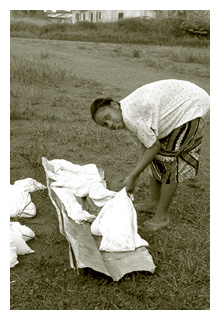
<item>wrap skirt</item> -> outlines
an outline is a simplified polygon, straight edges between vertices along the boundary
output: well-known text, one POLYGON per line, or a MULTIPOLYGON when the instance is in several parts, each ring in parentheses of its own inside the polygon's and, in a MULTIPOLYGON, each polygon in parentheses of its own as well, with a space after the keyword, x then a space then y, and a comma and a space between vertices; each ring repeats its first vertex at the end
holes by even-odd
POLYGON ((162 183, 169 184, 181 182, 181 181, 192 178, 196 176, 198 172, 199 160, 205 123, 203 118, 197 118, 193 120, 186 123, 175 129, 167 136, 159 140, 161 144, 161 148, 156 157, 152 162, 150 166, 152 176, 158 180, 162 183))

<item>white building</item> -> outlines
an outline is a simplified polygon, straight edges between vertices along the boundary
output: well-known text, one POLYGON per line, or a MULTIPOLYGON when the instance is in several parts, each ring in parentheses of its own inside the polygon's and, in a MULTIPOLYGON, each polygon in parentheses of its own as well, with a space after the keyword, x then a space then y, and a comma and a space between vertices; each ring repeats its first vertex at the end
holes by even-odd
POLYGON ((72 13, 72 23, 74 23, 82 21, 86 21, 94 23, 97 22, 110 22, 117 21, 121 19, 140 17, 148 19, 149 18, 155 18, 156 16, 156 11, 154 10, 73 10, 72 13))

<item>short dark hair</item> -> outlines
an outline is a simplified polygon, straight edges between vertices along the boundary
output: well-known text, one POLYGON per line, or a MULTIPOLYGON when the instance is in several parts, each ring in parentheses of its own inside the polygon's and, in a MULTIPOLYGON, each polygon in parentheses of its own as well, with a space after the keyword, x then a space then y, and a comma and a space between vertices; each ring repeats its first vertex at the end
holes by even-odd
POLYGON ((114 100, 111 98, 99 98, 95 100, 94 100, 92 104, 91 105, 90 110, 92 119, 94 120, 95 115, 98 109, 105 106, 111 105, 111 102, 114 100))

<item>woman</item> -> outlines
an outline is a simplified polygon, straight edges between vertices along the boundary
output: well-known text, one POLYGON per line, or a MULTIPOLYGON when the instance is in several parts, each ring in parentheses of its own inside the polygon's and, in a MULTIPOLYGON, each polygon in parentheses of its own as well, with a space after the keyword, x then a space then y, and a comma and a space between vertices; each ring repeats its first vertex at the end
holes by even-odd
POLYGON ((192 83, 187 81, 169 79, 159 81, 144 85, 133 92, 125 98, 118 102, 110 98, 100 98, 95 100, 91 106, 91 115, 93 119, 97 124, 113 130, 125 129, 136 143, 140 143, 140 157, 136 167, 124 181, 123 184, 128 192, 132 192, 135 187, 136 181, 141 172, 149 165, 151 166, 150 187, 150 194, 148 204, 144 209, 155 213, 154 217, 147 223, 147 227, 153 230, 169 225, 168 209, 177 188, 179 182, 196 176, 198 172, 199 158, 204 128, 204 117, 209 109, 209 96, 203 89, 192 83))

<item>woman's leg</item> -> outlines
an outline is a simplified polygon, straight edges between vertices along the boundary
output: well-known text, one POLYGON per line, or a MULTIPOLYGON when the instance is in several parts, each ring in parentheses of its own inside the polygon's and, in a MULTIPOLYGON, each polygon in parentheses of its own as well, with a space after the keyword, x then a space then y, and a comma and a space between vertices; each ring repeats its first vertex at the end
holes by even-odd
POLYGON ((151 175, 150 174, 149 193, 149 198, 146 202, 146 203, 136 205, 135 208, 136 206, 137 211, 142 211, 151 212, 155 213, 159 203, 161 190, 162 183, 156 179, 151 175))
POLYGON ((159 204, 161 191, 162 184, 159 180, 155 179, 151 174, 150 177, 150 181, 149 198, 149 202, 154 210, 154 212, 157 208, 159 204))
POLYGON ((150 221, 150 222, 155 223, 159 223, 168 221, 168 210, 174 195, 175 195, 176 190, 178 185, 177 183, 172 183, 174 184, 162 184, 161 188, 159 204, 158 204, 156 212, 154 216, 150 221))

